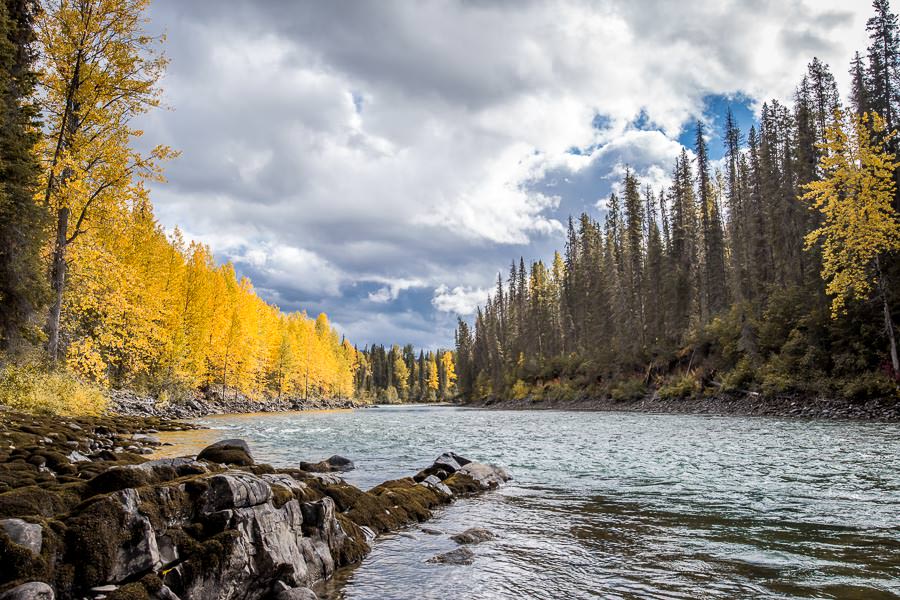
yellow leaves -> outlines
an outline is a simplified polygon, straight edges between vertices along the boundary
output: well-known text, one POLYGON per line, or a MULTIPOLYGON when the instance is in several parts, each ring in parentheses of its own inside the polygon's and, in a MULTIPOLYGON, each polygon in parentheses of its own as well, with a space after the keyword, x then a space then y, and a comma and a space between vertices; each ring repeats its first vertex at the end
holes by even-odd
POLYGON ((449 351, 445 351, 441 356, 441 362, 446 378, 446 384, 448 388, 452 388, 457 379, 454 362, 453 353, 449 351))
POLYGON ((436 392, 439 388, 438 368, 436 359, 434 353, 429 353, 426 364, 426 385, 428 389, 436 392))
POLYGON ((874 270, 876 258, 885 253, 900 250, 900 221, 892 205, 895 189, 893 174, 898 164, 884 145, 895 133, 885 134, 885 124, 877 114, 846 117, 838 110, 833 124, 827 130, 820 165, 824 173, 823 179, 809 184, 804 199, 822 215, 822 225, 805 237, 807 249, 821 242, 823 257, 822 277, 827 283, 826 291, 833 296, 832 313, 836 316, 844 310, 848 300, 869 298, 876 282, 874 270))

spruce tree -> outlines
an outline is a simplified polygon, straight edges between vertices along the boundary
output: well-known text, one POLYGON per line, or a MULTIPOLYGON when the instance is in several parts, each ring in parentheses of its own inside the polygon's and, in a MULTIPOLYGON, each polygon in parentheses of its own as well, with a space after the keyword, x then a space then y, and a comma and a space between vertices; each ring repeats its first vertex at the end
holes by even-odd
POLYGON ((47 300, 47 289, 42 273, 40 254, 47 213, 34 201, 39 167, 33 150, 39 134, 37 121, 38 113, 34 100, 36 78, 33 68, 35 53, 32 47, 34 36, 32 25, 38 6, 34 0, 3 0, 0 4, 0 138, 0 274, 0 348, 14 353, 23 347, 21 342, 36 332, 35 318, 47 300))

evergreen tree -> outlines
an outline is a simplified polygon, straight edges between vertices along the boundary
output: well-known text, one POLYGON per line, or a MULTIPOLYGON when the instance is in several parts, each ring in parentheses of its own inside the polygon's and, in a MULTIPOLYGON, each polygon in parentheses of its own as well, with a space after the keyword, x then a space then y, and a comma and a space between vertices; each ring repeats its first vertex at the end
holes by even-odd
POLYGON ((47 299, 40 259, 45 212, 34 200, 39 168, 33 149, 38 139, 37 108, 32 99, 36 80, 33 66, 35 61, 33 23, 38 6, 34 0, 4 0, 0 5, 0 125, 0 261, 0 348, 15 353, 24 337, 31 337, 34 318, 47 299))

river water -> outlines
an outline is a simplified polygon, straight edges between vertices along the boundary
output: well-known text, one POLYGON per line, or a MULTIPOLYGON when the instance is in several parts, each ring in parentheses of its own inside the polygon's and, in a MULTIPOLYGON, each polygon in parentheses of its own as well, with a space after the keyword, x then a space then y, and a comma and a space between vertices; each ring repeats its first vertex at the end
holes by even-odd
POLYGON ((443 507, 426 525, 448 535, 427 535, 416 525, 405 532, 381 537, 361 566, 345 570, 318 592, 326 599, 351 599, 688 598, 900 598, 900 426, 892 424, 600 412, 594 413, 543 411, 498 412, 450 407, 401 406, 367 410, 211 417, 199 421, 213 430, 185 434, 186 445, 232 436, 249 441, 257 460, 283 466, 339 454, 354 459, 356 467, 345 479, 363 488, 417 472, 445 450, 508 467, 516 479, 498 491, 443 507), (472 547, 476 558, 470 566, 429 565, 426 559, 457 547, 447 536, 473 526, 486 527, 498 538, 472 547))

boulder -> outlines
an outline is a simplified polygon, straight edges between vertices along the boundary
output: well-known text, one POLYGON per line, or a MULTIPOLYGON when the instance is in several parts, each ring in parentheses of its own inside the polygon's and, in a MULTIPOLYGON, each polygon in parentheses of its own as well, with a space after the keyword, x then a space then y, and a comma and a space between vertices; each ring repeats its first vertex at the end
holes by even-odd
POLYGON ((448 496, 453 496, 452 492, 448 486, 443 483, 436 475, 433 474, 428 476, 423 480, 419 484, 430 488, 448 496))
POLYGON ((301 461, 299 465, 301 469, 308 472, 321 473, 326 473, 338 471, 347 471, 352 470, 356 467, 352 461, 344 457, 338 455, 334 455, 317 463, 301 461))
POLYGON ((469 565, 473 563, 475 555, 470 549, 464 547, 438 555, 428 559, 428 563, 438 564, 459 565, 469 565))
POLYGON ((241 466, 249 466, 255 464, 248 445, 244 440, 236 439, 226 439, 215 443, 205 448, 198 454, 197 459, 215 463, 230 464, 241 466))
POLYGON ((67 457, 70 462, 74 463, 85 462, 89 462, 91 459, 87 456, 76 450, 70 453, 67 457))
POLYGON ((53 590, 48 584, 41 582, 28 582, 20 585, 7 591, 0 595, 0 600, 54 600, 55 596, 53 590))
POLYGON ((132 440, 147 445, 159 446, 162 443, 158 437, 152 435, 140 433, 132 434, 132 440))
POLYGON ((318 600, 317 596, 311 589, 304 587, 298 587, 292 588, 280 581, 279 581, 276 587, 276 591, 275 600, 318 600))
POLYGON ((461 468, 458 473, 466 475, 478 483, 481 488, 485 490, 495 488, 512 478, 507 470, 501 467, 481 463, 471 462, 461 468))
POLYGON ((39 555, 42 547, 42 526, 38 524, 29 523, 21 519, 15 518, 0 520, 0 529, 4 530, 13 542, 19 545, 28 548, 34 555, 39 555))
POLYGON ((263 479, 252 474, 239 471, 232 471, 215 475, 206 480, 208 484, 201 510, 205 513, 210 513, 228 509, 237 509, 258 506, 271 500, 273 493, 270 485, 263 479))
POLYGON ((494 539, 496 536, 489 530, 482 528, 470 528, 461 533, 451 536, 451 539, 459 544, 476 544, 494 539))

